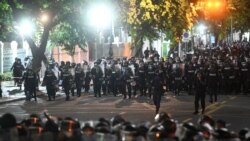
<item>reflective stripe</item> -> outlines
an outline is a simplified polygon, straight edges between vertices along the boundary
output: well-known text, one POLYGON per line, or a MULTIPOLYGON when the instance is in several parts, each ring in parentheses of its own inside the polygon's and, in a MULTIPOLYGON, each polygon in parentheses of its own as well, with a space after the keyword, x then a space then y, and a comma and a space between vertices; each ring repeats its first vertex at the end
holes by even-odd
POLYGON ((209 76, 216 76, 216 74, 209 74, 209 76))
POLYGON ((248 71, 248 69, 240 69, 243 71, 248 71))

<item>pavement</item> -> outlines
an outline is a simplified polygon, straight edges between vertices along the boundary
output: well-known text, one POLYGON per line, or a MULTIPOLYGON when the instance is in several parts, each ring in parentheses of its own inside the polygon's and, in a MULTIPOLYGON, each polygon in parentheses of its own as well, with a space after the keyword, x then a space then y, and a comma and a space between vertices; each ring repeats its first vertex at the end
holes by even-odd
MULTIPOLYGON (((2 89, 3 93, 2 94, 2 98, 0 98, 0 104, 4 104, 17 101, 24 100, 25 100, 24 88, 23 85, 21 90, 18 88, 20 87, 14 86, 14 81, 3 81, 2 84, 2 89)), ((39 90, 37 92, 37 97, 40 97, 45 95, 46 93, 46 88, 44 87, 39 86, 39 90)))
MULTIPOLYGON (((0 105, 18 101, 25 100, 24 87, 23 85, 21 91, 18 86, 14 86, 14 81, 3 81, 2 84, 2 89, 3 93, 2 94, 2 98, 0 98, 0 105)), ((37 96, 38 98, 45 97, 47 92, 45 87, 39 86, 39 90, 37 92, 37 96)), ((59 90, 60 91, 56 93, 56 97, 59 98, 59 97, 61 98, 63 97, 64 99, 64 92, 59 90)), ((168 96, 165 98, 168 100, 170 100, 170 97, 168 96)), ((90 93, 93 92, 93 90, 91 87, 90 92, 90 93)), ((90 96, 92 94, 89 94, 89 95, 90 96)))

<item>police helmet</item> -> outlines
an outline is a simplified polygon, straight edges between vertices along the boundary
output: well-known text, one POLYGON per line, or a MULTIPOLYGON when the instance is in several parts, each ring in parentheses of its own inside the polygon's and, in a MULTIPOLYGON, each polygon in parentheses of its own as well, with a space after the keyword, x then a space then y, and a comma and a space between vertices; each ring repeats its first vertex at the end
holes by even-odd
POLYGON ((165 121, 165 120, 169 120, 171 117, 172 116, 168 113, 164 112, 161 112, 157 114, 154 119, 155 121, 155 122, 159 123, 165 121))
POLYGON ((94 128, 90 126, 90 124, 89 123, 85 123, 83 127, 82 126, 82 131, 83 135, 88 136, 92 136, 95 132, 94 128))

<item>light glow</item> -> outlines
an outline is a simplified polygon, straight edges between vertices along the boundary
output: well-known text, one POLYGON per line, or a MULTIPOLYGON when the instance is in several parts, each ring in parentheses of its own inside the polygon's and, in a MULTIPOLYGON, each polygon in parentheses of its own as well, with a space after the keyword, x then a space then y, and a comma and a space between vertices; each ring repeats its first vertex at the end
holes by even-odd
POLYGON ((33 25, 29 20, 25 19, 25 21, 24 19, 18 27, 20 34, 24 36, 27 35, 31 35, 32 34, 34 30, 34 26, 33 25))
POLYGON ((91 7, 88 14, 88 18, 90 22, 89 24, 92 26, 96 27, 97 28, 102 28, 100 29, 107 28, 109 26, 111 26, 112 18, 112 14, 111 9, 106 6, 107 5, 101 4, 100 5, 96 5, 91 7))
POLYGON ((41 20, 44 24, 45 23, 49 21, 49 15, 44 13, 44 14, 41 15, 41 20))

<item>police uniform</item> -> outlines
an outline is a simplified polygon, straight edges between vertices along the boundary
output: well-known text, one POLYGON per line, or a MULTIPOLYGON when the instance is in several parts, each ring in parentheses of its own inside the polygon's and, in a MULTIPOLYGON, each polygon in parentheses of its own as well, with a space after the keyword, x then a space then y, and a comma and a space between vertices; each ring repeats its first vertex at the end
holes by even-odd
POLYGON ((131 97, 131 91, 132 89, 131 84, 132 80, 131 78, 133 75, 131 68, 128 67, 128 63, 125 63, 123 68, 122 71, 122 75, 121 80, 122 86, 121 84, 123 97, 125 100, 127 97, 127 93, 128 91, 129 100, 131 97))
POLYGON ((84 74, 82 69, 80 65, 81 64, 77 64, 76 68, 75 69, 75 81, 77 93, 77 96, 80 97, 81 95, 81 91, 84 78, 84 74))
POLYGON ((248 65, 246 61, 242 61, 241 63, 240 74, 241 75, 240 80, 241 80, 240 83, 241 81, 241 86, 243 90, 243 92, 245 95, 248 91, 248 84, 249 72, 248 65))
POLYGON ((101 96, 101 89, 102 79, 103 73, 100 67, 97 63, 98 62, 95 62, 95 66, 92 68, 91 72, 93 81, 94 93, 95 97, 97 97, 97 94, 100 98, 101 96))
POLYGON ((155 75, 153 79, 153 100, 154 104, 156 107, 156 114, 158 113, 160 108, 161 98, 162 97, 164 93, 163 86, 163 79, 160 75, 160 73, 158 69, 155 73, 155 75))
POLYGON ((71 87, 70 83, 70 79, 72 79, 69 71, 69 66, 65 66, 62 68, 61 69, 62 73, 61 71, 62 77, 62 86, 66 95, 66 100, 67 102, 70 98, 70 91, 71 87))
POLYGON ((48 68, 45 72, 44 78, 43 82, 45 83, 48 96, 48 100, 51 101, 53 99, 50 98, 53 98, 54 101, 55 99, 56 91, 57 83, 57 79, 54 73, 51 68, 48 68))
POLYGON ((191 95, 192 94, 193 86, 195 75, 195 68, 191 62, 190 63, 186 65, 185 70, 185 77, 187 86, 188 94, 191 95))
POLYGON ((32 97, 36 100, 34 101, 37 101, 36 94, 37 78, 37 74, 30 68, 28 68, 26 72, 25 72, 23 77, 25 90, 26 97, 26 101, 27 99, 29 102, 32 97))
POLYGON ((174 86, 174 91, 175 95, 179 95, 181 89, 182 79, 182 71, 179 65, 181 64, 176 64, 175 63, 176 67, 173 73, 173 76, 174 80, 173 78, 174 82, 173 80, 174 86))
POLYGON ((85 93, 88 93, 89 92, 91 77, 92 77, 91 74, 89 64, 88 66, 87 62, 84 62, 83 67, 83 76, 84 74, 83 78, 84 76, 83 86, 85 93))
POLYGON ((144 62, 140 62, 140 64, 138 72, 139 77, 138 80, 139 84, 137 85, 139 85, 140 93, 141 96, 146 96, 146 81, 145 76, 146 78, 145 71, 145 67, 143 63, 144 62))
POLYGON ((208 90, 210 97, 210 101, 212 104, 214 100, 216 103, 217 99, 217 95, 218 83, 218 78, 219 76, 217 71, 215 67, 216 66, 211 66, 208 71, 207 76, 207 80, 208 90))
POLYGON ((148 95, 151 99, 152 91, 152 85, 154 84, 152 84, 154 77, 155 73, 155 69, 153 63, 154 62, 149 62, 147 66, 147 74, 146 72, 147 76, 146 77, 147 81, 146 79, 147 83, 148 95))
POLYGON ((205 97, 206 85, 204 77, 201 72, 197 72, 194 85, 195 87, 195 110, 194 114, 197 114, 199 109, 199 102, 201 102, 202 112, 203 115, 205 111, 205 97))

